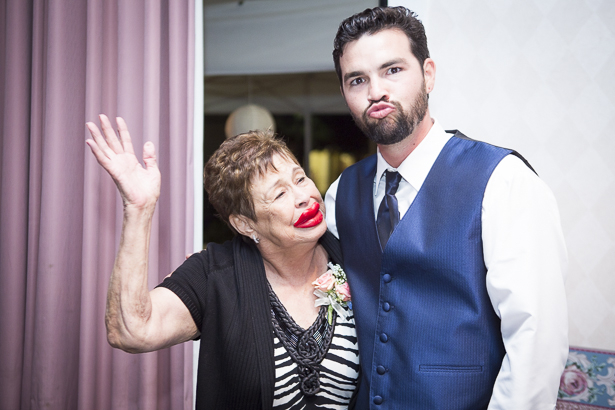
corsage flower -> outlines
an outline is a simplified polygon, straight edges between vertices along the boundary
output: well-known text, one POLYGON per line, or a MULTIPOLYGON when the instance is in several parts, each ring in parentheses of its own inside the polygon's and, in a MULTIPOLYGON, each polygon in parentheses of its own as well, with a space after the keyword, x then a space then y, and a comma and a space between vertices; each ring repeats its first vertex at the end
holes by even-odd
POLYGON ((344 308, 351 304, 351 297, 346 275, 342 268, 338 264, 334 265, 330 262, 326 265, 330 268, 316 280, 312 283, 315 288, 314 293, 318 298, 315 302, 315 306, 328 305, 328 313, 327 317, 330 325, 332 324, 332 314, 334 309, 340 316, 346 318, 349 314, 344 308))

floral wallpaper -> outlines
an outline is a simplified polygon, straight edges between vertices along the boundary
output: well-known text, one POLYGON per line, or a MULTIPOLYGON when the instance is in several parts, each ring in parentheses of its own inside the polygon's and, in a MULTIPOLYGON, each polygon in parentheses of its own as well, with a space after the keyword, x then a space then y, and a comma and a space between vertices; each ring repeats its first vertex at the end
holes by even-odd
POLYGON ((615 409, 615 352, 602 352, 575 348, 571 347, 565 369, 561 377, 558 398, 557 410, 590 409, 615 409))

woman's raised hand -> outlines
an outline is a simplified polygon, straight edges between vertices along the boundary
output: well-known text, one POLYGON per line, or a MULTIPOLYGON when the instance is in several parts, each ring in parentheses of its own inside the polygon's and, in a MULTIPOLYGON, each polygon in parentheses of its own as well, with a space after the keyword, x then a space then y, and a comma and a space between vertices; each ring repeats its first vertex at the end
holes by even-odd
POLYGON ((102 133, 93 122, 88 122, 86 125, 92 137, 86 141, 100 165, 109 173, 119 190, 125 207, 132 207, 146 209, 153 209, 159 197, 161 176, 156 161, 155 148, 152 142, 145 143, 143 149, 143 160, 145 167, 141 165, 135 155, 129 132, 125 122, 122 118, 118 117, 117 121, 119 140, 108 118, 104 115, 99 115, 102 133))

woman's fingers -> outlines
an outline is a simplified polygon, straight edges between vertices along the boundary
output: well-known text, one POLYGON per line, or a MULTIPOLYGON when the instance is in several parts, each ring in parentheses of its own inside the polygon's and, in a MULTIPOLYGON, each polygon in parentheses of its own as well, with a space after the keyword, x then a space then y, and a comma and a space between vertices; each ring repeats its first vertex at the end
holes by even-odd
POLYGON ((111 149, 115 153, 120 153, 124 151, 115 131, 110 122, 107 116, 103 114, 100 114, 99 117, 101 123, 101 127, 107 144, 111 149))
MULTIPOLYGON (((95 123, 91 122, 86 123, 92 137, 92 138, 99 148, 108 158, 112 158, 117 152, 117 146, 120 144, 116 144, 116 147, 111 147, 109 144, 109 139, 105 136, 109 133, 108 129, 110 125, 105 115, 101 115, 101 124, 102 132, 95 123), (103 116, 106 120, 106 123, 102 118, 103 116)), ((115 134, 114 133, 111 128, 111 133, 115 134)), ((114 137, 117 143, 117 137, 114 137)))
POLYGON ((117 117, 116 120, 118 128, 118 132, 120 136, 121 145, 123 146, 124 151, 129 153, 134 154, 134 150, 129 132, 126 123, 122 117, 117 117))
POLYGON ((107 156, 105 154, 99 147, 97 143, 92 139, 88 139, 87 138, 86 143, 90 148, 93 154, 99 163, 100 164, 104 166, 105 163, 109 160, 107 156))
POLYGON ((90 147, 90 148, 100 164, 109 160, 113 154, 113 151, 109 147, 97 126, 92 122, 87 122, 86 125, 92 137, 93 138, 85 141, 90 147))
POLYGON ((112 158, 116 154, 124 153, 124 152, 135 155, 129 132, 126 124, 122 117, 117 117, 118 132, 120 136, 119 139, 107 116, 102 113, 99 117, 102 131, 92 122, 87 122, 86 125, 92 137, 92 139, 98 147, 98 151, 104 153, 105 157, 112 158))

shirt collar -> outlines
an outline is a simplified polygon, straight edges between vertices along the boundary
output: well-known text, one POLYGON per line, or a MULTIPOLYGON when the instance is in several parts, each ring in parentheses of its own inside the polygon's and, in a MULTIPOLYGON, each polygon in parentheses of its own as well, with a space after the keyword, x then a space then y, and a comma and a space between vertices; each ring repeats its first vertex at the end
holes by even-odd
POLYGON ((419 191, 431 168, 441 151, 452 135, 447 133, 434 118, 434 123, 426 136, 404 161, 400 165, 397 169, 390 166, 382 156, 379 150, 377 152, 377 168, 374 183, 374 196, 376 193, 383 174, 386 170, 390 170, 399 172, 404 180, 408 182, 417 191, 419 191))

